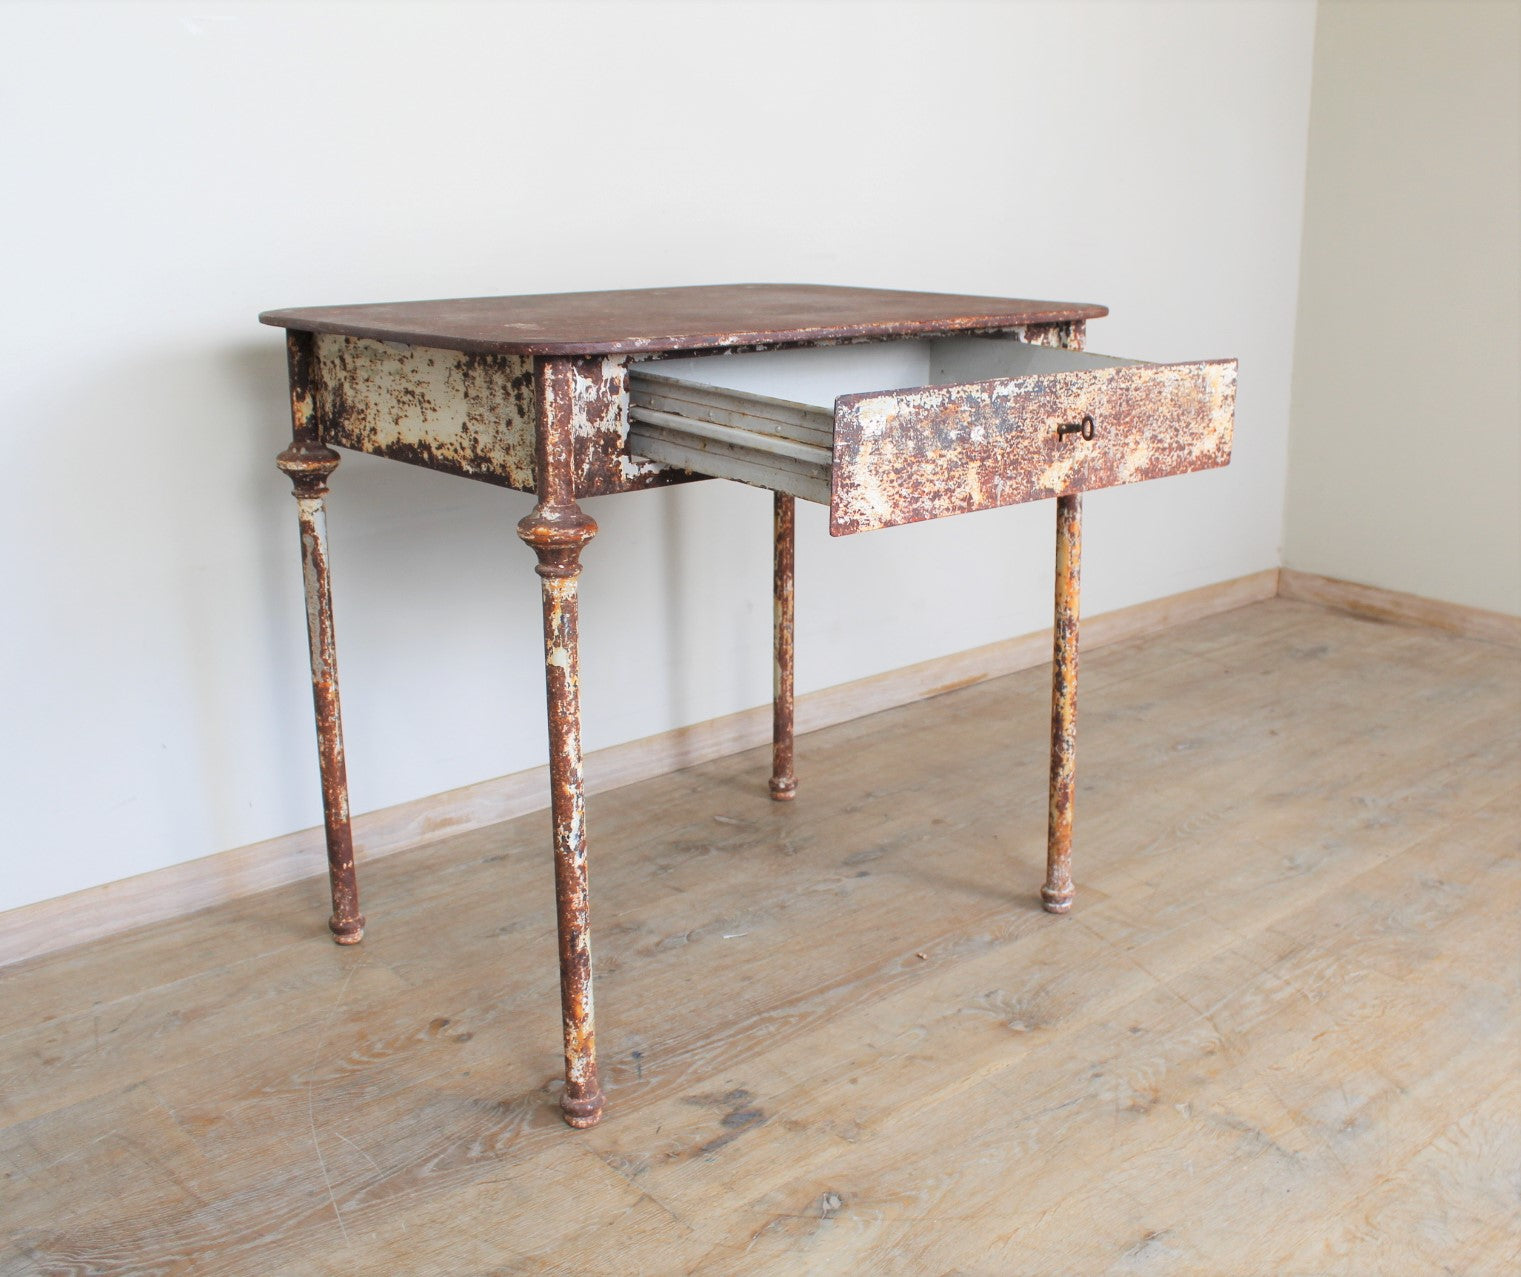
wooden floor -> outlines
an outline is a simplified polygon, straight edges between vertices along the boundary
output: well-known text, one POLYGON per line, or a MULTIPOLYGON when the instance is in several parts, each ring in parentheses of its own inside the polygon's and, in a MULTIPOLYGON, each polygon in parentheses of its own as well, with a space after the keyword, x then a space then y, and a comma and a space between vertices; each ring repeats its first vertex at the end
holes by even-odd
POLYGON ((610 1105, 600 1128, 574 1133, 557 1116, 558 1027, 546 817, 540 814, 373 864, 362 876, 370 934, 357 950, 328 943, 319 881, 0 972, 0 1272, 276 1273, 1465 1274, 1517 1272, 1521 1243, 1521 652, 1276 600, 1087 656, 1083 669, 1075 912, 1061 919, 1040 911, 1048 692, 1038 669, 804 737, 798 802, 770 803, 758 751, 594 798, 590 811, 599 1032, 610 1105))

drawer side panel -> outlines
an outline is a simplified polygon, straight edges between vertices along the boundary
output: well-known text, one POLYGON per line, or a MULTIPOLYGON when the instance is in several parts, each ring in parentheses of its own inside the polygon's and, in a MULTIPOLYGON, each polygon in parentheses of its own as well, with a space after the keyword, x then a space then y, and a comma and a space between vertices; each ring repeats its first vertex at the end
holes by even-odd
MULTIPOLYGON (((324 442, 529 492, 535 491, 535 437, 534 358, 524 355, 471 353, 320 333, 315 338, 315 384, 318 427, 324 442)), ((599 356, 571 359, 577 496, 603 495, 687 479, 649 459, 634 459, 627 454, 628 408, 627 365, 621 358, 599 356)))
POLYGON ((317 416, 321 435, 327 443, 532 492, 533 486, 535 413, 532 358, 522 356, 473 354, 320 333, 315 339, 317 416))
POLYGON ((830 532, 840 535, 1222 466, 1229 462, 1233 430, 1236 360, 1102 368, 880 394, 844 396, 837 403, 830 532), (1081 422, 1086 415, 1095 420, 1094 438, 1058 433, 1060 425, 1081 422))

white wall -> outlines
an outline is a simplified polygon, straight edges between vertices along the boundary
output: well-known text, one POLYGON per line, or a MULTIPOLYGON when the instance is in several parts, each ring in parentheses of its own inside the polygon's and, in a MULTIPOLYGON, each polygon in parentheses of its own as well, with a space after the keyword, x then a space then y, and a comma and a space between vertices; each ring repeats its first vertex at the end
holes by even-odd
POLYGON ((1433 3, 1332 0, 1318 10, 1285 540, 1285 566, 1503 613, 1521 614, 1521 61, 1521 4, 1448 0, 1433 3))
MULTIPOLYGON (((272 461, 287 434, 280 335, 254 323, 258 310, 287 305, 744 280, 796 280, 1101 301, 1115 313, 1089 327, 1093 349, 1153 359, 1238 355, 1242 365, 1236 460, 1230 470, 1094 495, 1087 504, 1086 605, 1094 613, 1277 565, 1314 10, 1299 3, 813 3, 796 4, 8 4, 0 7, 6 431, 3 842, 0 907, 9 907, 310 826, 319 820, 293 503, 272 461)), ((338 471, 330 516, 353 803, 360 812, 532 766, 544 755, 537 580, 513 529, 529 498, 360 456, 338 471)), ((713 483, 589 503, 603 531, 585 555, 583 660, 587 743, 592 749, 765 702, 769 695, 769 497, 713 483)), ((1048 625, 1052 508, 1044 505, 831 541, 817 507, 800 518, 799 684, 814 689, 1048 625), (942 606, 953 591, 970 599, 954 627, 942 606)))

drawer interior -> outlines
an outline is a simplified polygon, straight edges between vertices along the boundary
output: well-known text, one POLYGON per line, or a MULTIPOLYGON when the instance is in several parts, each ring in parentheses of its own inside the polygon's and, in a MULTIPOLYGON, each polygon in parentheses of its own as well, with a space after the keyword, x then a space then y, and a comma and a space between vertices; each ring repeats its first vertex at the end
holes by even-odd
POLYGON ((1035 345, 1007 338, 953 337, 845 346, 726 354, 636 364, 630 371, 630 453, 698 473, 750 483, 824 504, 830 504, 836 398, 846 395, 959 384, 1040 374, 1138 365, 1138 361, 1035 345))

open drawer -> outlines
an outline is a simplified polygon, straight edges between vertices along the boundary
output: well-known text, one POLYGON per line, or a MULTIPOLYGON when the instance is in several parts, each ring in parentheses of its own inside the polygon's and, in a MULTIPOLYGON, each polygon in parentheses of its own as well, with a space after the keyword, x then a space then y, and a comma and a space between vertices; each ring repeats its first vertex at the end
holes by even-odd
POLYGON ((1236 360, 1151 364, 997 338, 962 336, 931 340, 718 355, 634 365, 630 371, 629 453, 704 475, 733 479, 829 505, 831 533, 839 535, 1222 466, 1229 462, 1233 430, 1236 360))

